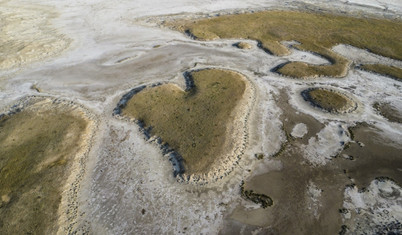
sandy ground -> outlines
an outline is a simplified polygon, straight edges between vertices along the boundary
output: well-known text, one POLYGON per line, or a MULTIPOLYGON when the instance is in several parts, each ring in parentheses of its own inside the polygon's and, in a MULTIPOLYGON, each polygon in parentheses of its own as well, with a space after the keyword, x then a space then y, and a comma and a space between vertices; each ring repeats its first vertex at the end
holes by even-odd
POLYGON ((56 29, 52 27, 52 22, 58 15, 56 11, 50 7, 42 5, 35 5, 31 4, 17 5, 10 1, 3 1, 0 6, 0 18, 2 22, 1 28, 0 65, 0 70, 8 70, 12 69, 16 70, 20 67, 33 62, 51 57, 61 52, 69 46, 71 40, 65 36, 59 33, 56 29))
MULTIPOLYGON (((391 183, 378 186, 375 177, 390 177, 400 185, 401 168, 399 153, 402 148, 402 127, 400 123, 390 122, 379 114, 372 106, 375 102, 386 102, 400 111, 402 99, 402 83, 395 80, 354 69, 343 79, 322 78, 302 81, 282 77, 269 71, 285 61, 301 61, 324 65, 329 62, 312 54, 295 50, 287 57, 272 56, 259 49, 256 42, 245 40, 220 40, 208 42, 195 41, 180 33, 156 26, 152 17, 179 15, 194 17, 208 14, 212 16, 222 12, 245 11, 265 9, 321 9, 360 15, 365 14, 394 19, 401 18, 402 4, 399 0, 342 1, 251 1, 165 1, 149 0, 112 2, 101 0, 88 1, 74 0, 69 1, 41 0, 34 3, 30 1, 0 1, 1 32, 0 39, 11 43, 11 47, 0 47, 3 61, 0 73, 0 111, 5 109, 27 95, 44 95, 71 100, 86 107, 100 122, 85 164, 85 173, 80 185, 67 184, 65 189, 73 189, 78 197, 69 202, 76 210, 73 217, 60 219, 59 234, 76 231, 97 234, 201 233, 208 234, 244 233, 279 234, 339 232, 342 225, 347 225, 349 234, 358 229, 354 222, 368 221, 357 213, 357 207, 368 211, 376 204, 381 211, 390 196, 380 197, 378 193, 367 194, 356 192, 363 187, 370 187, 374 193, 379 188, 386 191, 395 186, 391 183), (145 141, 137 126, 113 117, 112 113, 121 96, 134 87, 162 81, 180 83, 184 70, 211 67, 235 70, 247 76, 256 88, 256 101, 249 120, 249 139, 247 149, 233 172, 220 181, 202 186, 178 183, 172 176, 172 167, 155 144, 145 141), (359 107, 352 113, 337 115, 323 112, 304 101, 300 94, 302 90, 315 86, 333 88, 355 97, 359 107), (240 197, 240 182, 246 180, 246 188, 270 196, 275 203, 272 207, 265 209, 240 197), (50 46, 35 46, 37 53, 18 53, 21 46, 29 48, 36 41, 50 46), (353 141, 348 128, 358 122, 369 123, 367 127, 358 127, 353 141), (381 203, 374 204, 372 200, 363 205, 351 200, 356 197, 374 198, 381 203), (13 23, 9 33, 4 34, 10 16, 24 19, 13 23), (273 157, 283 146, 286 141, 286 132, 294 137, 279 156, 273 157), (251 49, 243 50, 232 45, 241 41, 251 44, 251 49), (350 218, 338 212, 344 207, 350 211, 350 218), (345 185, 354 183, 358 189, 349 190, 345 185), (253 156, 263 152, 264 158, 259 160, 253 156), (343 152, 344 144, 351 142, 351 147, 343 152), (379 167, 373 159, 384 158, 379 167), (26 27, 33 30, 25 35, 26 27), (348 161, 350 155, 356 158, 348 161), (362 166, 368 171, 360 171, 362 166)), ((358 64, 368 60, 374 63, 382 58, 346 45, 340 45, 332 49, 358 64)), ((401 221, 400 204, 392 204, 391 217, 401 221)), ((386 60, 387 64, 401 67, 401 61, 386 60)), ((380 222, 386 217, 373 216, 380 222)))

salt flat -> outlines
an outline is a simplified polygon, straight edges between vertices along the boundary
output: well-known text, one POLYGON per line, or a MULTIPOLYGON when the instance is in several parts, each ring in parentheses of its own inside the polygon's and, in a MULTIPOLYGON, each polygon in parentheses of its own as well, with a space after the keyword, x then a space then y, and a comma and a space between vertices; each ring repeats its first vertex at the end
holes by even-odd
MULTIPOLYGON (((352 66, 345 78, 320 77, 315 79, 299 80, 280 76, 270 70, 287 61, 300 61, 318 65, 328 64, 328 60, 312 53, 291 48, 291 54, 281 57, 268 54, 258 46, 258 42, 248 39, 220 39, 209 41, 194 40, 183 33, 159 25, 161 20, 190 19, 264 10, 304 10, 401 20, 402 2, 377 0, 363 1, 252 1, 164 1, 152 0, 128 1, 81 0, 57 1, 53 0, 25 1, 4 1, 0 2, 1 33, 0 114, 5 113, 21 99, 30 95, 50 97, 84 107, 98 122, 88 148, 83 172, 72 171, 70 178, 83 174, 78 186, 67 179, 64 186, 65 192, 74 189, 72 193, 64 193, 56 227, 59 234, 88 232, 97 234, 160 233, 250 234, 338 233, 343 231, 350 234, 368 231, 377 225, 384 229, 390 226, 400 233, 401 206, 389 200, 400 201, 401 170, 402 128, 400 123, 389 120, 372 106, 376 103, 385 103, 401 114, 402 92, 401 81, 356 69, 352 66), (256 89, 255 101, 247 123, 247 143, 245 151, 231 173, 220 180, 203 185, 179 182, 173 176, 171 163, 162 153, 157 144, 146 140, 136 123, 114 117, 113 110, 124 94, 136 87, 165 81, 184 87, 183 71, 211 68, 237 71, 249 79, 256 89), (322 87, 343 92, 356 99, 358 106, 354 112, 340 115, 324 112, 305 101, 299 93, 311 87, 322 87), (244 180, 245 189, 270 196, 274 205, 265 209, 240 196, 240 184, 244 180), (232 45, 241 41, 250 44, 251 49, 240 49, 232 45), (389 213, 384 217, 380 216, 385 207, 389 213), (370 210, 374 212, 370 217, 363 214, 370 210), (255 158, 260 153, 263 159, 255 158), (369 191, 358 190, 367 187, 369 191)), ((402 62, 382 57, 348 45, 336 45, 332 50, 348 59, 354 64, 383 62, 400 68, 402 62)), ((0 219, 0 231, 10 225, 0 219)), ((1 196, 4 205, 8 198, 1 196)))

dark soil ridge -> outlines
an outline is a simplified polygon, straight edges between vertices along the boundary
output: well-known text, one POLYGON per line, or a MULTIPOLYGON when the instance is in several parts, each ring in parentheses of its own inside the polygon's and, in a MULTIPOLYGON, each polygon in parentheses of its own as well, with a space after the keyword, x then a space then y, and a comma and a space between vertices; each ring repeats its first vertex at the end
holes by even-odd
POLYGON ((264 194, 260 194, 256 193, 252 190, 245 190, 244 183, 244 181, 242 181, 240 185, 240 191, 241 197, 245 199, 253 202, 260 205, 264 209, 273 205, 273 200, 268 196, 264 194))
MULTIPOLYGON (((143 133, 145 139, 151 143, 154 143, 158 146, 162 153, 163 157, 167 157, 171 163, 173 168, 173 176, 180 182, 192 183, 202 185, 210 183, 212 178, 206 174, 196 174, 186 175, 186 170, 184 166, 184 159, 176 150, 169 146, 169 144, 163 141, 161 137, 157 136, 151 136, 152 126, 146 127, 144 123, 140 120, 133 118, 126 117, 121 115, 122 109, 126 107, 128 101, 136 94, 148 87, 154 87, 170 83, 168 82, 157 82, 147 85, 142 85, 134 88, 122 96, 114 110, 112 115, 117 118, 130 122, 133 122, 138 125, 140 132, 143 133)), ((233 157, 231 167, 227 170, 219 170, 219 175, 211 181, 218 181, 231 173, 234 169, 236 164, 238 164, 243 154, 248 143, 248 121, 251 111, 251 107, 253 107, 255 102, 255 87, 245 75, 244 78, 248 80, 253 94, 253 97, 248 108, 247 113, 244 119, 244 135, 242 144, 236 148, 240 149, 240 153, 233 157)), ((193 79, 190 73, 208 69, 222 69, 220 68, 203 68, 183 72, 183 76, 185 80, 185 87, 184 91, 189 92, 195 91, 196 87, 193 79)), ((233 71, 239 73, 236 71, 232 70, 233 71)))
POLYGON ((302 91, 300 94, 306 102, 308 102, 314 107, 318 108, 323 111, 326 112, 333 114, 340 114, 351 113, 355 111, 358 107, 358 103, 352 98, 344 93, 330 88, 319 87, 317 88, 308 88, 302 91), (342 97, 347 101, 347 104, 340 108, 336 108, 336 107, 329 109, 324 108, 311 97, 310 92, 315 90, 322 90, 334 93, 341 96, 342 97))

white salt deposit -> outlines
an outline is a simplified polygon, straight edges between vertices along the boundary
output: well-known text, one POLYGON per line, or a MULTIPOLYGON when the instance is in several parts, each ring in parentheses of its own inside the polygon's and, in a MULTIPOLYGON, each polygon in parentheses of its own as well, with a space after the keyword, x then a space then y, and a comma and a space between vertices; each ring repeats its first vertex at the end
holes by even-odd
MULTIPOLYGON (((79 187, 79 211, 76 223, 60 224, 60 233, 79 231, 97 234, 152 233, 177 234, 184 231, 190 234, 214 234, 219 232, 226 214, 239 204, 239 182, 252 174, 247 171, 259 173, 282 169, 281 159, 272 161, 268 158, 259 162, 246 156, 253 156, 255 148, 269 157, 278 151, 285 139, 280 118, 282 106, 274 101, 280 90, 286 90, 290 97, 289 103, 300 112, 309 114, 324 124, 325 128, 301 147, 305 160, 315 166, 325 165, 336 155, 350 139, 346 134, 347 127, 357 121, 373 121, 384 131, 384 135, 392 134, 401 138, 402 127, 385 121, 369 106, 376 101, 385 99, 392 104, 400 103, 402 91, 401 84, 394 80, 361 71, 350 71, 345 79, 322 78, 311 81, 296 81, 271 72, 276 65, 289 61, 302 61, 317 64, 328 63, 323 58, 304 52, 292 49, 292 54, 286 57, 275 57, 254 46, 251 50, 239 50, 231 45, 239 40, 220 40, 208 42, 195 41, 181 33, 141 23, 140 19, 170 14, 181 14, 191 18, 200 13, 214 15, 219 11, 223 13, 277 8, 301 9, 304 5, 336 9, 340 11, 364 11, 368 13, 399 18, 402 12, 402 1, 396 0, 343 1, 307 0, 303 1, 245 0, 197 1, 124 0, 118 1, 94 0, 89 1, 75 0, 44 0, 30 1, 0 1, 0 16, 2 23, 0 54, 0 111, 24 96, 41 94, 59 98, 67 98, 85 106, 99 118, 99 130, 90 153, 86 177, 79 187), (233 173, 216 184, 199 187, 177 183, 171 176, 172 169, 168 160, 163 158, 157 147, 145 141, 136 126, 116 119, 111 115, 113 108, 124 93, 136 86, 164 81, 175 81, 189 68, 217 67, 236 70, 244 74, 255 84, 258 96, 250 126, 250 147, 233 173), (300 96, 300 90, 316 85, 337 87, 348 91, 363 104, 354 114, 334 115, 318 111, 310 107, 300 96), (30 88, 34 84, 42 93, 30 88)), ((391 217, 375 217, 375 221, 394 221, 401 216, 400 197, 382 196, 394 194, 386 192, 400 192, 400 188, 390 183, 383 185, 378 183, 371 186, 374 194, 359 193, 355 188, 345 192, 345 206, 352 211, 373 207, 377 213, 385 214, 385 207, 391 217)), ((333 50, 357 62, 384 60, 379 57, 348 46, 338 46, 333 50)), ((306 190, 312 201, 311 207, 314 212, 320 205, 320 189, 311 182, 306 190)), ((305 124, 299 122, 292 131, 292 136, 302 138, 308 131, 305 124)), ((399 66, 398 62, 386 60, 399 66)))
POLYGON ((291 133, 292 136, 297 138, 301 138, 306 134, 308 133, 308 129, 306 124, 302 123, 299 123, 295 125, 291 133))
POLYGON ((315 166, 327 164, 330 159, 335 156, 343 149, 345 144, 350 141, 350 137, 348 136, 346 128, 341 123, 332 122, 323 129, 318 133, 316 137, 311 137, 309 140, 308 145, 302 145, 301 148, 304 158, 311 164, 315 166))
POLYGON ((307 187, 306 198, 307 196, 307 203, 308 203, 307 207, 316 219, 318 219, 320 216, 318 212, 319 211, 319 207, 322 206, 320 202, 322 190, 315 185, 314 182, 310 181, 307 187))
POLYGON ((343 205, 348 211, 344 217, 344 223, 348 225, 348 230, 353 234, 382 234, 384 231, 393 232, 393 234, 397 234, 402 231, 402 188, 390 179, 377 179, 372 181, 366 189, 360 190, 355 186, 346 188, 344 194, 345 200, 343 205))

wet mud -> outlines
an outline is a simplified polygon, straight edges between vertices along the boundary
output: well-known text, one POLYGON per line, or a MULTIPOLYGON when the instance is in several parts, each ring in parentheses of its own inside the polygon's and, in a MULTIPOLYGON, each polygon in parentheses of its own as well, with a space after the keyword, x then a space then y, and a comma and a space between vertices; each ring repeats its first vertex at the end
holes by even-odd
MULTIPOLYGON (((368 187, 371 181, 378 177, 389 177, 400 183, 402 179, 398 166, 402 165, 401 159, 398 153, 402 150, 398 144, 380 135, 381 131, 367 124, 360 124, 349 129, 353 138, 350 144, 345 144, 344 150, 339 152, 328 164, 321 166, 311 166, 305 159, 301 150, 302 146, 325 126, 310 115, 297 112, 287 102, 287 96, 283 90, 281 95, 276 99, 283 109, 282 119, 284 132, 290 132, 296 123, 305 123, 309 132, 301 138, 287 138, 287 142, 282 153, 274 157, 283 164, 282 169, 272 171, 252 177, 245 181, 245 190, 251 190, 256 193, 269 196, 274 203, 271 207, 263 208, 247 207, 240 205, 227 217, 226 224, 221 233, 225 234, 231 231, 233 226, 239 226, 239 221, 243 231, 261 231, 265 234, 319 234, 323 233, 336 234, 346 229, 341 212, 344 205, 344 190, 352 185, 361 188, 368 187)), ((365 228, 364 223, 372 223, 363 219, 361 228, 365 228)), ((366 230, 355 230, 361 232, 366 230)))

